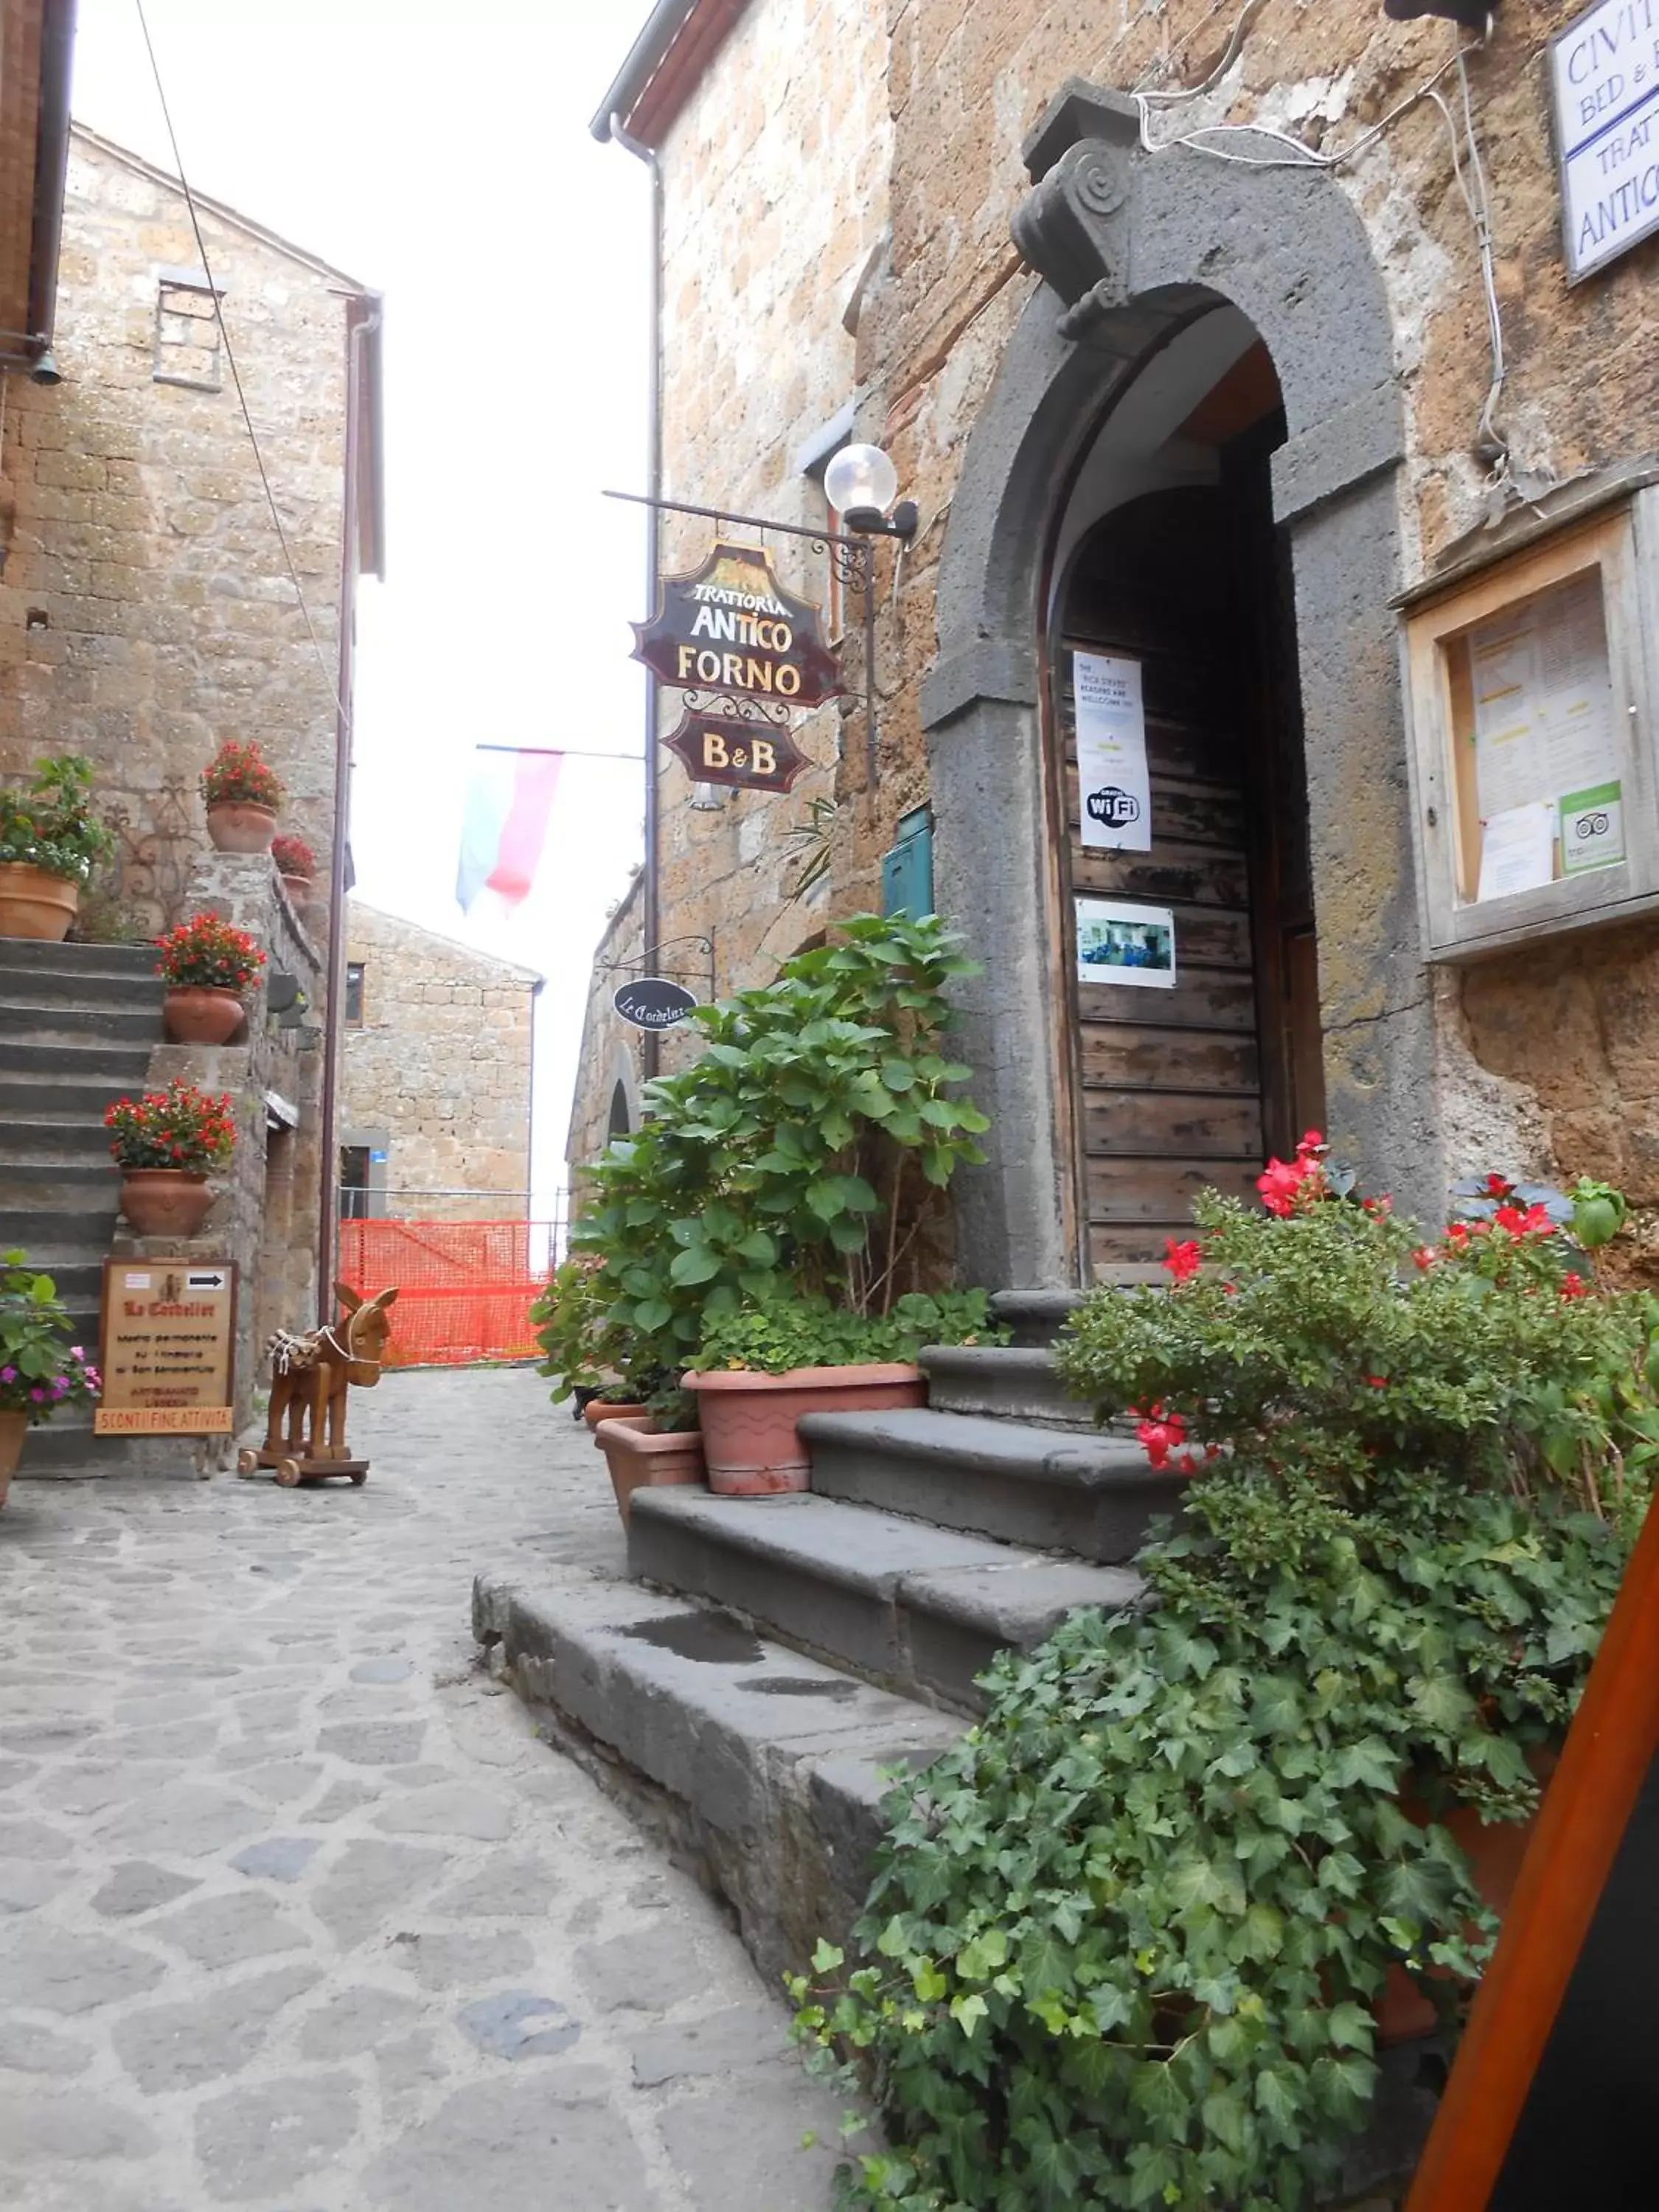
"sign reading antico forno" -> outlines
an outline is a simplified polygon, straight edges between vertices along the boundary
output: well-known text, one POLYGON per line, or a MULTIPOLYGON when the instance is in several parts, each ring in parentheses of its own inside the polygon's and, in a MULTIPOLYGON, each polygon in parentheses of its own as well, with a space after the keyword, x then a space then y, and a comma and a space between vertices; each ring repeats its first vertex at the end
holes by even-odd
POLYGON ((230 1432, 233 1428, 232 1352, 234 1333, 236 1279, 234 1265, 173 1260, 141 1262, 113 1259, 105 1264, 100 1343, 102 1392, 94 1424, 95 1433, 198 1434, 230 1432))
POLYGON ((1570 283, 1588 276, 1659 228, 1659 0, 1602 0, 1553 34, 1549 51, 1560 171, 1564 245, 1570 283))
POLYGON ((779 584, 764 549, 717 543, 698 571, 662 578, 660 607, 652 622, 635 625, 635 657, 667 684, 684 690, 763 698, 787 707, 814 708, 844 690, 836 659, 821 640, 817 608, 788 594, 779 584))

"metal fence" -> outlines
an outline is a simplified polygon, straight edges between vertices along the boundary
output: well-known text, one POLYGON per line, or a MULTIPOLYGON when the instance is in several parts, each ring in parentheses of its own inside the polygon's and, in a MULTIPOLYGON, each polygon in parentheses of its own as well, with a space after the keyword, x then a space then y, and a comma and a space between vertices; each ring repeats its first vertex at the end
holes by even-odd
POLYGON ((340 1279, 366 1297, 395 1284, 399 1293, 385 1359, 387 1365, 463 1364, 532 1357, 538 1352, 529 1311, 562 1253, 565 1223, 562 1212, 550 1219, 346 1218, 339 1224, 340 1279))

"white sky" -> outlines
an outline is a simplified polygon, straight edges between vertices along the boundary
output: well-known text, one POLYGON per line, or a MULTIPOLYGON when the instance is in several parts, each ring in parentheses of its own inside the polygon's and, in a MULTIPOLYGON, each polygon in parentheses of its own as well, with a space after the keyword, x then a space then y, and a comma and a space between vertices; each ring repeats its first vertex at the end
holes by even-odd
MULTIPOLYGON (((602 488, 643 489, 648 184, 641 165, 586 127, 647 12, 647 0, 146 0, 147 13, 190 182, 385 292, 387 583, 364 580, 360 605, 353 841, 360 895, 376 904, 538 969, 548 977, 538 1014, 535 1182, 542 1202, 558 1182, 591 951, 640 848, 641 766, 567 761, 538 885, 510 921, 468 924, 453 898, 459 826, 471 746, 478 740, 640 751, 643 694, 626 618, 644 614, 641 512, 601 498, 602 488)), ((80 119, 161 164, 173 166, 133 0, 81 0, 73 107, 80 119)))

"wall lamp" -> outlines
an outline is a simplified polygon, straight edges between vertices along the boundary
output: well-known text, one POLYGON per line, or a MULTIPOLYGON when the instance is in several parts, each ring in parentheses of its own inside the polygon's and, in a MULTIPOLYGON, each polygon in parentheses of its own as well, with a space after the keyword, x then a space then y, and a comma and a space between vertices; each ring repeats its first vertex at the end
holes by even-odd
POLYGON ((919 524, 919 508, 914 499, 896 500, 898 480, 893 462, 880 448, 866 443, 843 446, 828 462, 823 479, 826 501, 840 516, 848 531, 863 535, 887 534, 908 541, 915 536, 919 524))

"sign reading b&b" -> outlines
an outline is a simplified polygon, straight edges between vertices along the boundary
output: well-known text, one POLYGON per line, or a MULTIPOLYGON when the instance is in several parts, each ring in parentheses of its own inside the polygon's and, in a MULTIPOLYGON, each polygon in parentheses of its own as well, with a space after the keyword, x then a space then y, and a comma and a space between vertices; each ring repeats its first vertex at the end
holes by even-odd
POLYGON ((817 608, 788 594, 778 582, 764 549, 716 544, 699 570, 661 579, 661 605, 652 622, 633 624, 636 640, 634 655, 664 683, 683 690, 775 700, 783 707, 814 707, 843 692, 837 660, 819 635, 817 608))

